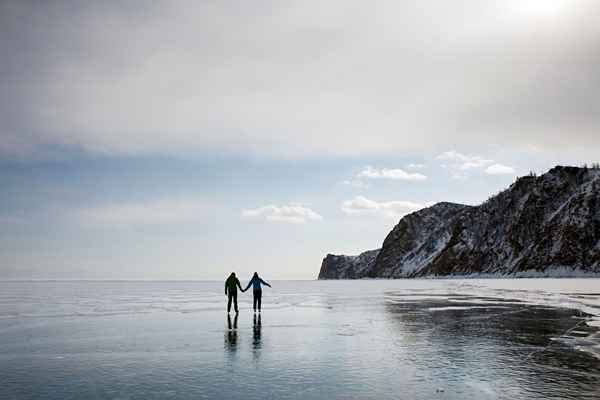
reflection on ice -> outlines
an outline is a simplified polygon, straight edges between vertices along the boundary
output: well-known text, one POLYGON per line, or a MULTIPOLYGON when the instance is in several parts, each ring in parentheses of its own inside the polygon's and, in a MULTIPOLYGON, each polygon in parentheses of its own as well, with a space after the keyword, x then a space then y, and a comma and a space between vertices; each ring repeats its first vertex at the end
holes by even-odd
POLYGON ((258 314, 254 313, 253 320, 253 349, 256 350, 260 350, 261 346, 261 313, 258 314))
POLYGON ((237 333, 238 323, 238 313, 235 314, 232 325, 232 321, 231 316, 228 312, 227 317, 227 327, 225 345, 225 349, 230 352, 235 352, 237 349, 237 339, 238 331, 237 333))

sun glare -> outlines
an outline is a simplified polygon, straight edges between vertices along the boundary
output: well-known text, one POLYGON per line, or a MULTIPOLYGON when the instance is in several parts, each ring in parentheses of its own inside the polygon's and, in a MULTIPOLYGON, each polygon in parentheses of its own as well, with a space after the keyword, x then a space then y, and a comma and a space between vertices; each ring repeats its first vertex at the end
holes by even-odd
POLYGON ((516 13, 523 17, 532 18, 554 18, 559 16, 564 13, 565 9, 574 2, 571 0, 518 0, 513 3, 513 8, 516 13))

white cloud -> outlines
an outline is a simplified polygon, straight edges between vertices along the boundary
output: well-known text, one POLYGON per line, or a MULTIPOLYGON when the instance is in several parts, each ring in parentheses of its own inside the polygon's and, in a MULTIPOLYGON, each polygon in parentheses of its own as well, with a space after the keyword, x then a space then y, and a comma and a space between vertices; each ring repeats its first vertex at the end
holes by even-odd
POLYGON ((406 201, 398 201, 378 202, 362 196, 358 196, 353 199, 344 201, 341 206, 342 211, 348 214, 355 215, 379 215, 396 219, 430 205, 429 203, 423 204, 406 201))
POLYGON ((176 224, 180 223, 197 222, 209 212, 213 209, 200 199, 191 199, 177 198, 175 199, 161 199, 142 202, 119 203, 81 209, 77 210, 76 215, 77 219, 86 223, 117 226, 128 225, 176 224))
POLYGON ((463 180, 467 179, 467 175, 463 172, 458 171, 456 172, 452 172, 451 174, 451 178, 455 180, 463 180))
POLYGON ((382 179, 402 180, 409 181, 422 181, 427 179, 427 176, 419 173, 413 173, 407 172, 401 169, 389 169, 385 168, 379 169, 369 166, 368 166, 357 174, 357 178, 382 179))
POLYGON ((498 175, 515 174, 516 172, 514 168, 512 167, 501 164, 494 164, 486 168, 485 172, 488 174, 493 175, 498 175))
POLYGON ((406 166, 409 169, 421 169, 425 167, 425 165, 423 164, 415 163, 411 163, 406 166))
POLYGON ((447 151, 435 157, 439 160, 446 161, 449 163, 447 164, 443 164, 442 167, 449 167, 449 168, 461 171, 466 171, 472 169, 484 168, 486 166, 493 163, 493 160, 487 159, 477 155, 465 155, 461 153, 451 150, 452 151, 447 151))
POLYGON ((313 221, 322 220, 322 216, 306 206, 291 203, 293 204, 280 206, 274 205, 268 205, 254 209, 242 210, 242 217, 255 218, 264 217, 267 221, 274 222, 297 223, 305 223, 309 221, 313 221))
POLYGON ((450 170, 451 176, 454 179, 462 180, 468 178, 467 171, 476 169, 477 170, 483 170, 486 174, 495 175, 516 174, 515 168, 498 163, 493 160, 484 158, 477 155, 467 155, 451 150, 438 155, 436 158, 447 163, 441 164, 441 167, 450 170))
POLYGON ((356 188, 364 189, 370 187, 370 185, 362 181, 358 180, 344 180, 339 182, 340 184, 353 187, 356 188))

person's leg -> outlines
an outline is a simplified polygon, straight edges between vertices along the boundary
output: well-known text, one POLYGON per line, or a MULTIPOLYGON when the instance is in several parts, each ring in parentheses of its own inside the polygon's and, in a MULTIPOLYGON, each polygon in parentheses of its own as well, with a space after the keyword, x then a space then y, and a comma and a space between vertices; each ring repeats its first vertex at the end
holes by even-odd
POLYGON ((258 305, 259 313, 261 310, 261 304, 262 294, 262 290, 258 290, 257 296, 258 300, 257 299, 258 305))
POLYGON ((232 295, 233 294, 229 293, 228 298, 228 302, 227 309, 228 313, 230 312, 231 308, 232 299, 232 295))
POLYGON ((256 312, 257 306, 257 292, 253 290, 253 308, 254 312, 256 312))
POLYGON ((234 308, 236 313, 238 313, 238 308, 237 297, 237 293, 234 293, 233 297, 234 303, 234 308))

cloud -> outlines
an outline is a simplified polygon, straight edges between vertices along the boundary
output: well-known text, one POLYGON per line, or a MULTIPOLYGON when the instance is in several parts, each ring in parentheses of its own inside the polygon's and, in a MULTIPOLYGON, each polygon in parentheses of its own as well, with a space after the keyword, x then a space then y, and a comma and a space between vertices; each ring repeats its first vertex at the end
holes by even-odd
POLYGON ((451 170, 451 178, 461 180, 468 178, 467 172, 470 170, 483 170, 486 174, 493 175, 516 174, 515 168, 498 163, 493 160, 484 158, 477 155, 466 155, 452 150, 442 153, 436 157, 438 160, 450 162, 447 164, 442 164, 441 167, 451 170))
POLYGON ((485 169, 485 173, 492 175, 504 175, 508 174, 511 175, 516 173, 515 169, 512 167, 500 164, 493 164, 485 169))
POLYGON ((441 154, 436 157, 438 160, 451 162, 448 164, 444 164, 444 166, 449 167, 456 170, 462 171, 466 171, 471 169, 475 169, 482 168, 494 162, 493 160, 483 158, 483 157, 475 155, 465 155, 455 151, 451 150, 452 151, 447 151, 441 154))
POLYGON ((347 214, 354 215, 378 215, 386 217, 398 219, 409 213, 422 209, 430 205, 429 203, 425 204, 416 203, 408 201, 398 201, 378 202, 362 196, 358 196, 353 199, 344 201, 341 206, 342 211, 347 214))
POLYGON ((291 204, 282 206, 272 205, 268 205, 254 209, 242 210, 242 217, 253 218, 265 218, 267 221, 274 222, 295 223, 293 224, 305 223, 309 221, 315 221, 322 220, 322 216, 311 209, 302 205, 296 204, 291 204))
POLYGON ((371 187, 370 186, 370 185, 362 181, 352 179, 354 180, 343 180, 338 183, 340 184, 357 188, 363 189, 371 187))
POLYGON ((411 169, 421 169, 425 167, 425 165, 423 164, 415 163, 411 163, 407 165, 406 168, 411 169))
POLYGON ((323 156, 382 156, 431 151, 452 146, 477 148, 493 142, 515 147, 532 145, 575 152, 581 146, 596 152, 600 143, 599 82, 600 2, 568 2, 555 17, 541 21, 514 10, 524 8, 522 0, 466 0, 451 8, 445 2, 383 1, 376 7, 362 1, 317 1, 199 2, 193 1, 153 2, 142 7, 129 2, 5 1, 0 3, 0 25, 7 40, 0 41, 0 54, 4 54, 0 79, 0 152, 24 154, 65 147, 94 154, 127 155, 164 154, 168 155, 211 154, 257 155, 283 158, 323 156))
POLYGON ((388 169, 386 168, 378 169, 368 166, 356 175, 357 178, 380 179, 404 180, 407 181, 422 181, 427 179, 427 176, 419 173, 410 173, 405 171, 401 169, 388 169))
POLYGON ((467 174, 463 172, 458 172, 454 171, 450 173, 452 179, 457 180, 464 180, 468 178, 467 174))
POLYGON ((117 203, 80 209, 75 212, 76 219, 82 222, 97 225, 119 226, 136 225, 155 225, 182 224, 199 221, 214 209, 200 199, 158 199, 141 202, 117 203))

